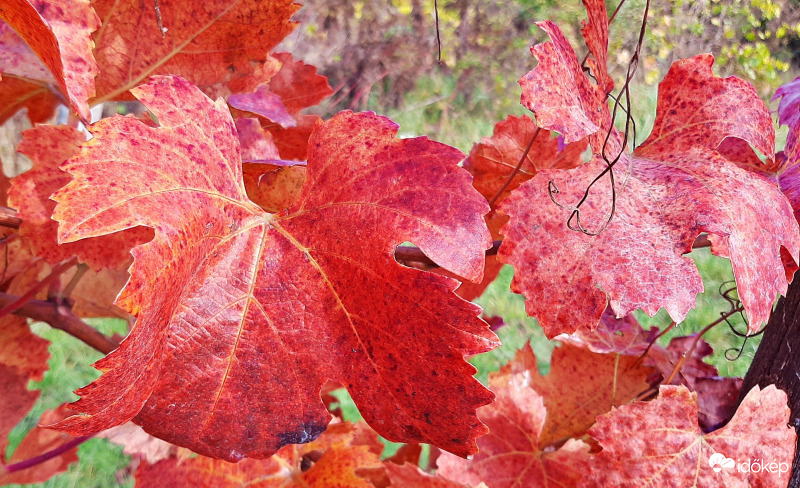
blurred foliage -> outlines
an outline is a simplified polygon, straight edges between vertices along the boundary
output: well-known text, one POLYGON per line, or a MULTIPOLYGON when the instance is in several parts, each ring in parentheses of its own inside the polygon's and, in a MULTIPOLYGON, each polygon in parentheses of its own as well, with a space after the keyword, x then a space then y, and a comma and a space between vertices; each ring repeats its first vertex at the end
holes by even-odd
MULTIPOLYGON (((651 83, 657 81, 663 73, 663 64, 704 52, 712 52, 717 60, 718 72, 740 76, 754 84, 763 97, 770 96, 777 85, 789 77, 781 75, 800 64, 800 0, 673 0, 668 2, 659 3, 649 16, 649 29, 645 62, 646 80, 651 83)), ((643 0, 634 2, 644 4, 643 0)))
MULTIPOLYGON (((442 58, 439 64, 434 0, 307 0, 304 7, 295 17, 301 24, 279 49, 290 51, 328 76, 336 93, 318 110, 329 114, 342 109, 371 110, 390 115, 409 112, 423 118, 430 135, 451 124, 454 113, 480 114, 489 124, 519 110, 519 88, 516 81, 536 65, 528 46, 547 39, 534 23, 547 18, 557 23, 578 49, 579 59, 587 51, 580 40, 580 21, 586 14, 581 1, 558 2, 554 0, 438 0, 439 33, 442 58)), ((800 65, 800 0, 674 0, 651 3, 648 26, 636 83, 649 86, 659 82, 674 60, 710 51, 717 57, 717 72, 722 75, 736 74, 755 84, 762 97, 769 97, 780 81, 787 81, 800 65)), ((611 25, 609 70, 619 85, 636 45, 646 0, 626 0, 611 25)), ((609 16, 617 8, 618 2, 607 2, 609 16)))

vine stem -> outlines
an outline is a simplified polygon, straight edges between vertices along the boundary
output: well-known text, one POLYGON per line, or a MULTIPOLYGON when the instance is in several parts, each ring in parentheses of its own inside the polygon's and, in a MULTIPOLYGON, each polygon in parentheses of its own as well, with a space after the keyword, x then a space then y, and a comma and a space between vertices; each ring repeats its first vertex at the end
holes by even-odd
POLYGON ((19 462, 4 466, 7 473, 11 473, 19 471, 38 465, 69 451, 94 436, 94 434, 90 435, 84 436, 74 438, 67 442, 51 450, 38 455, 19 462))
POLYGON ((721 323, 737 313, 743 311, 743 307, 738 307, 723 314, 722 314, 720 318, 703 328, 697 335, 692 342, 688 350, 683 354, 671 373, 663 382, 665 384, 670 384, 673 379, 681 370, 686 360, 686 358, 691 356, 699 341, 710 329, 721 323))
MULTIPOLYGON (((16 310, 15 314, 48 323, 52 327, 63 331, 75 337, 91 347, 105 354, 110 352, 119 347, 119 343, 95 329, 76 316, 67 305, 58 305, 50 301, 36 300, 29 300, 16 310)), ((20 298, 11 294, 0 293, 0 305, 9 304, 20 298)))
POLYGON ((34 297, 37 293, 56 279, 62 274, 73 266, 78 263, 76 256, 72 258, 52 269, 51 273, 32 287, 15 301, 0 309, 0 317, 3 317, 12 313, 13 313, 34 297))

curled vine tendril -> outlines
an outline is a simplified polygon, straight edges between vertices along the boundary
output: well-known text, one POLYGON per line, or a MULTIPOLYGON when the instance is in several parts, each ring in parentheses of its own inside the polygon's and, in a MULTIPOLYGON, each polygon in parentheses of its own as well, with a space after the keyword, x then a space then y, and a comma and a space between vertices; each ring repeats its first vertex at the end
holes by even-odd
MULTIPOLYGON (((607 93, 614 101, 611 117, 612 126, 608 128, 600 153, 606 165, 602 172, 591 181, 585 190, 582 197, 576 205, 571 206, 558 202, 555 196, 561 192, 553 181, 548 182, 548 193, 551 200, 560 207, 572 212, 567 221, 567 227, 571 230, 592 236, 598 235, 606 229, 615 215, 617 200, 616 178, 613 168, 620 159, 628 143, 632 131, 633 145, 636 146, 636 127, 630 110, 631 106, 630 84, 638 68, 640 55, 645 35, 650 4, 650 0, 646 0, 640 31, 636 48, 628 64, 625 82, 616 97, 607 93), (593 186, 608 174, 611 190, 611 207, 608 217, 602 226, 597 231, 591 231, 586 228, 581 221, 581 209, 591 193, 593 186), (607 153, 608 144, 613 132, 613 122, 616 118, 618 109, 625 113, 625 127, 622 143, 617 154, 611 159, 607 153), (624 94, 624 103, 621 101, 624 94)), ((588 53, 584 60, 582 67, 593 79, 598 80, 585 65, 588 58, 588 53)), ((623 0, 618 6, 609 21, 611 23, 625 0, 623 0)))
POLYGON ((724 312, 720 314, 724 319, 732 333, 737 336, 744 339, 740 347, 732 347, 726 350, 724 355, 727 360, 732 361, 738 360, 742 355, 748 340, 762 334, 767 328, 763 328, 758 332, 751 334, 743 333, 737 330, 735 325, 728 319, 737 312, 741 317, 743 321, 746 325, 747 321, 743 311, 743 307, 736 293, 737 289, 735 282, 731 280, 722 283, 719 288, 720 295, 729 303, 731 310, 726 313, 724 312))

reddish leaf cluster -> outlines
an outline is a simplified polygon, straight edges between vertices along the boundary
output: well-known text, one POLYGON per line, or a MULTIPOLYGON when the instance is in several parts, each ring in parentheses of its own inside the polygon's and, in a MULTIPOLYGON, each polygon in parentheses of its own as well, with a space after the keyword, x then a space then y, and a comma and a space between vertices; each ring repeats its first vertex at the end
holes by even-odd
POLYGON ((644 331, 629 312, 667 310, 677 323, 684 319, 703 283, 687 254, 700 233, 707 233, 714 253, 730 258, 752 331, 758 330, 800 263, 799 208, 800 83, 796 80, 778 90, 780 122, 791 128, 785 150, 775 155, 771 116, 752 88, 740 79, 714 77, 710 54, 675 62, 661 85, 653 133, 629 153, 626 135, 614 128, 607 100, 615 85, 607 66, 609 35, 605 2, 584 0, 588 16, 581 29, 589 54, 584 67, 559 27, 547 20, 538 24, 552 40, 531 47, 539 65, 521 79, 523 103, 537 118, 508 116, 467 155, 424 137, 399 139, 397 124, 372 113, 343 112, 326 119, 302 113, 333 93, 324 75, 287 53, 270 52, 294 28, 292 0, 180 2, 11 0, 0 6, 1 122, 23 107, 33 123, 49 121, 61 102, 78 115, 63 126, 39 125, 27 131, 17 150, 32 159, 33 169, 11 179, 4 222, 20 230, 4 234, 0 297, 0 384, 6 400, 0 413, 0 451, 5 451, 9 432, 31 408, 39 393, 27 389, 47 368, 47 342, 31 333, 25 317, 47 321, 108 354, 96 364, 102 377, 78 391, 80 400, 46 414, 3 465, 0 484, 41 482, 76 460, 74 446, 94 433, 120 444, 141 463, 134 475, 141 486, 410 487, 779 486, 786 483, 796 440, 783 391, 754 388, 737 404, 741 380, 721 377, 705 360, 714 351, 699 336, 677 337, 666 347, 656 344, 658 330, 644 331), (531 348, 526 346, 483 387, 464 358, 489 351, 500 343, 472 302, 497 276, 504 262, 516 268, 512 289, 525 294, 527 312, 562 343, 553 352, 549 374, 541 375, 531 348), (150 113, 104 118, 80 132, 77 118, 88 124, 91 105, 135 98, 150 113), (123 342, 104 336, 80 320, 100 316, 129 318, 134 325, 123 342), (334 383, 348 390, 367 423, 348 424, 331 404, 334 383), (400 265, 394 251, 405 241, 417 246, 437 273, 400 265), (386 461, 378 435, 406 445, 386 461), (780 472, 741 468, 754 458, 777 465, 780 472), (427 470, 419 469, 421 442, 434 445, 427 470), (502 240, 497 257, 484 254, 502 240))
MULTIPOLYGON (((531 48, 540 64, 519 81, 523 88, 522 103, 536 113, 538 125, 562 133, 568 143, 588 136, 594 154, 591 162, 570 170, 543 170, 509 196, 499 210, 511 217, 501 232, 506 236, 499 252, 500 259, 516 268, 512 290, 525 294, 528 314, 538 318, 548 337, 597 324, 608 303, 619 318, 638 308, 653 316, 663 306, 677 323, 683 320, 703 286, 693 262, 685 256, 700 232, 707 232, 716 244, 711 250, 731 259, 740 295, 753 332, 766 322, 776 295, 785 293, 800 250, 800 234, 789 204, 776 186, 725 158, 717 149, 726 138, 739 138, 770 158, 774 153, 774 133, 768 110, 749 84, 735 78, 719 79, 711 73, 712 58, 709 54, 675 62, 659 88, 659 100, 653 132, 632 154, 627 154, 623 137, 613 126, 606 99, 608 83, 592 84, 584 74, 577 57, 558 27, 547 21, 538 24, 553 40, 531 48)), ((604 3, 586 2, 592 21, 583 32, 597 61, 602 37, 608 35, 604 3)), ((604 71, 596 61, 593 68, 602 81, 604 71)))

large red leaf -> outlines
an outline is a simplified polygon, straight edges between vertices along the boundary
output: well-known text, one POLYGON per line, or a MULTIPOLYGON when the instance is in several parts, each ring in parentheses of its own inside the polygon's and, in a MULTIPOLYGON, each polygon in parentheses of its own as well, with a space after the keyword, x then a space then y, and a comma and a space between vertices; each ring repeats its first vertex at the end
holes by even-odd
POLYGON ((266 118, 284 128, 295 127, 301 111, 306 108, 316 105, 333 93, 326 77, 317 74, 317 68, 299 61, 294 60, 290 53, 275 53, 272 58, 281 63, 280 69, 270 78, 268 83, 261 85, 254 93, 238 94, 229 97, 229 104, 236 109, 252 112, 266 118))
POLYGON ((130 117, 106 118, 89 128, 95 137, 62 167, 76 178, 54 196, 61 240, 72 241, 138 225, 155 226, 156 239, 135 249, 130 281, 117 303, 137 317, 137 324, 120 348, 96 364, 106 374, 79 392, 83 397, 73 407, 89 415, 70 419, 61 425, 68 432, 83 433, 110 427, 134 418, 150 433, 198 452, 230 460, 269 456, 283 445, 311 441, 324 430, 329 418, 318 392, 328 378, 346 385, 366 420, 384 437, 397 441, 425 441, 464 456, 475 451, 475 438, 486 431, 473 412, 493 398, 472 376, 475 370, 462 357, 495 348, 497 339, 477 316, 481 309, 454 296, 455 280, 401 266, 394 261, 395 246, 411 240, 443 267, 474 280, 481 279, 484 250, 492 244, 483 220, 487 203, 471 188, 469 174, 456 166, 462 157, 459 151, 423 138, 396 140, 397 125, 373 114, 342 113, 317 128, 311 139, 306 183, 299 201, 281 214, 269 215, 247 199, 243 186, 238 141, 230 115, 221 99, 214 103, 180 77, 160 77, 133 92, 158 117, 160 128, 150 128, 130 117))
POLYGON ((513 373, 503 372, 490 376, 490 386, 497 396, 494 403, 479 410, 479 417, 490 429, 490 434, 478 440, 480 452, 469 461, 444 452, 437 461, 438 475, 464 484, 475 485, 483 481, 489 488, 540 487, 558 486, 575 487, 587 460, 590 446, 580 440, 569 439, 557 449, 545 449, 550 443, 542 438, 546 417, 559 413, 545 406, 545 401, 534 389, 529 371, 522 370, 513 373))
MULTIPOLYGON (((691 259, 684 256, 701 231, 720 237, 727 245, 741 299, 747 311, 751 330, 756 330, 768 319, 775 296, 786 292, 788 283, 781 256, 784 247, 796 263, 800 249, 800 234, 788 202, 769 181, 726 160, 715 150, 727 136, 743 139, 768 156, 772 156, 774 136, 769 113, 751 86, 735 78, 719 79, 712 74, 710 54, 675 62, 659 88, 659 103, 653 135, 631 155, 622 153, 614 169, 616 197, 612 220, 597 236, 569 230, 570 215, 591 182, 607 168, 599 152, 603 140, 593 135, 594 160, 570 171, 544 170, 513 193, 499 209, 511 217, 503 232, 506 236, 498 257, 516 268, 512 290, 525 294, 528 314, 537 317, 549 337, 584 326, 595 327, 608 302, 618 317, 640 308, 652 316, 663 306, 677 323, 683 320, 703 285, 691 259)), ((611 180, 607 174, 594 185, 581 209, 580 223, 591 232, 599 231, 612 213, 611 180)), ((586 114, 573 123, 606 109, 600 106, 581 105, 586 114)), ((528 92, 546 106, 550 92, 528 92)), ((606 151, 621 147, 619 134, 614 134, 606 151)), ((542 62, 534 73, 551 66, 542 62)))
MULTIPOLYGON (((100 22, 88 0, 8 0, 0 4, 0 17, 15 29, 19 35, 41 59, 47 67, 71 106, 86 120, 90 118, 88 100, 95 92, 94 78, 98 72, 98 67, 92 54, 93 45, 89 35, 99 27, 100 22)), ((30 81, 35 85, 46 83, 51 79, 33 75, 30 81)), ((40 72, 21 67, 21 72, 13 74, 24 78, 29 74, 40 72)), ((0 85, 0 93, 4 91, 5 80, 0 85)), ((4 78, 6 77, 6 66, 2 66, 4 78)))
POLYGON ((785 394, 771 385, 763 390, 756 387, 750 391, 729 423, 723 428, 705 435, 697 424, 698 407, 695 395, 682 386, 663 386, 657 399, 651 402, 639 402, 625 406, 599 418, 590 433, 604 449, 592 457, 581 487, 614 486, 629 488, 647 486, 695 486, 699 488, 740 488, 756 486, 771 487, 786 486, 789 479, 796 439, 795 429, 787 425, 790 415, 785 394), (759 462, 759 469, 741 469, 740 463, 759 462), (733 459, 734 465, 713 463, 717 459, 733 459), (774 467, 774 471, 764 470, 763 466, 774 467))
POLYGON ((32 169, 13 179, 9 193, 9 204, 19 210, 17 216, 21 218, 20 235, 28 237, 36 253, 52 265, 56 264, 75 255, 95 270, 103 268, 123 268, 131 261, 130 248, 152 239, 152 230, 142 227, 126 230, 105 236, 73 243, 57 244, 57 223, 50 218, 56 203, 50 199, 50 195, 70 181, 70 176, 59 169, 59 165, 68 158, 78 153, 81 144, 86 138, 83 133, 69 126, 57 126, 41 125, 23 132, 23 140, 16 149, 30 158, 34 165, 32 169))
POLYGON ((300 6, 289 0, 216 0, 201 2, 183 0, 160 3, 161 24, 166 31, 161 35, 153 2, 96 0, 94 6, 103 22, 103 27, 95 36, 95 55, 102 71, 97 80, 97 101, 130 97, 127 92, 153 75, 170 74, 182 76, 205 90, 217 92, 219 83, 235 84, 235 92, 250 92, 274 74, 266 56, 296 25, 288 19, 300 6))

